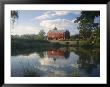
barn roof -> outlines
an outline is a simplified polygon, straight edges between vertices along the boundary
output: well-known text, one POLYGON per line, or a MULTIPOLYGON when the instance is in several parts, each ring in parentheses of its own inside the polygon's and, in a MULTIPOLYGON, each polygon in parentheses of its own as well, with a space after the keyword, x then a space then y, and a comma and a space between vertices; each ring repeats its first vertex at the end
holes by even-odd
POLYGON ((60 32, 58 33, 62 32, 66 32, 66 30, 49 30, 49 32, 60 32))

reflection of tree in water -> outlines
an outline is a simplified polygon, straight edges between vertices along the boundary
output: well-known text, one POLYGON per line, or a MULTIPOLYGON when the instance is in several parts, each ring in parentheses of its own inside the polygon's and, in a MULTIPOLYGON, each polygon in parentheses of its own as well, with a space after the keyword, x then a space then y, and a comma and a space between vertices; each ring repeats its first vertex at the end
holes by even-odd
POLYGON ((65 51, 64 55, 65 59, 68 59, 70 55, 70 51, 65 51))
POLYGON ((36 51, 33 49, 17 49, 15 50, 11 50, 11 55, 14 56, 21 55, 21 54, 25 56, 28 56, 32 53, 36 51))
POLYGON ((91 73, 93 69, 97 68, 97 65, 100 64, 100 51, 99 50, 95 50, 91 49, 89 50, 79 49, 77 53, 78 53, 79 57, 78 65, 79 64, 80 65, 79 68, 87 70, 86 71, 86 72, 91 73))
POLYGON ((56 58, 53 58, 54 62, 56 61, 56 58))
POLYGON ((40 58, 44 58, 45 56, 45 52, 39 51, 41 52, 36 52, 39 54, 40 58))
POLYGON ((67 46, 65 50, 65 54, 64 55, 67 60, 70 56, 70 47, 67 46))

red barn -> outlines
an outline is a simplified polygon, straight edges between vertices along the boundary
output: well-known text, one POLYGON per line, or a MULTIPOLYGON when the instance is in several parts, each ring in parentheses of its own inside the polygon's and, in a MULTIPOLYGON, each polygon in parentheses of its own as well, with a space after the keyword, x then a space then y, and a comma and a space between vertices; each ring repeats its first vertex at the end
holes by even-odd
POLYGON ((70 38, 70 34, 68 30, 57 30, 56 28, 53 30, 49 30, 49 32, 47 34, 48 40, 62 40, 69 39, 70 38))

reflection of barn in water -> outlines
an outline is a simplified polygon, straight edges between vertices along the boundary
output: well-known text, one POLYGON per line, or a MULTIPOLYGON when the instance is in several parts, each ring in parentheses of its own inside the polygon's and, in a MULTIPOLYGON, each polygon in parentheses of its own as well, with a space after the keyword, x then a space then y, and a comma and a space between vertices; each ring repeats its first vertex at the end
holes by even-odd
POLYGON ((48 51, 48 57, 51 58, 56 58, 60 57, 63 58, 64 56, 64 51, 58 49, 55 49, 48 51))
POLYGON ((69 58, 70 52, 69 51, 65 51, 60 49, 54 49, 50 50, 47 52, 48 58, 53 58, 55 60, 59 58, 65 58, 65 59, 69 58))

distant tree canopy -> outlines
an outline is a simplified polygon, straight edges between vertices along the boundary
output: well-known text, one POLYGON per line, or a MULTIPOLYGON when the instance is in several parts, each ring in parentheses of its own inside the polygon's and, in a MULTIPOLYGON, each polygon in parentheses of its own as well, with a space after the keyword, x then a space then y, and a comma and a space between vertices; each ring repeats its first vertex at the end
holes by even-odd
POLYGON ((44 36, 45 36, 46 32, 45 34, 44 30, 40 30, 39 35, 44 36))

